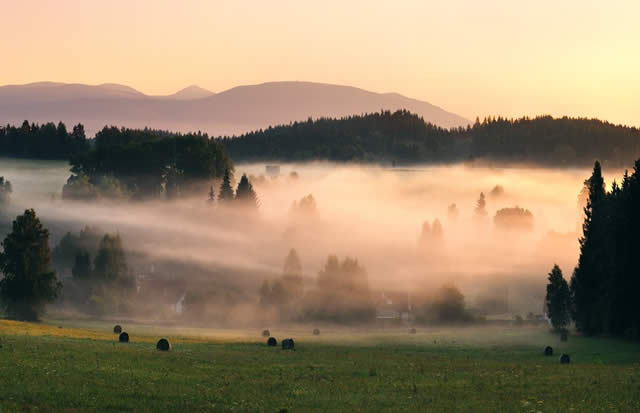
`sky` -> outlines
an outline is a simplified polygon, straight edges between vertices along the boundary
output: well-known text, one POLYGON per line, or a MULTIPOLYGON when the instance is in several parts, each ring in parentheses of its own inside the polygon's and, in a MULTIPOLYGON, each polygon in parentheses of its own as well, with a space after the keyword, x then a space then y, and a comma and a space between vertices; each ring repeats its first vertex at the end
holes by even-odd
POLYGON ((592 117, 640 127, 640 5, 639 1, 543 0, 532 2, 505 0, 451 0, 439 2, 425 0, 367 1, 326 0, 319 2, 292 0, 250 1, 183 0, 37 1, 0 0, 0 85, 29 83, 42 80, 94 84, 109 82, 126 84, 148 94, 170 94, 192 83, 216 92, 240 85, 289 80, 310 81, 348 85, 378 92, 395 92, 432 103, 470 119, 489 115, 514 117, 544 114, 592 117))

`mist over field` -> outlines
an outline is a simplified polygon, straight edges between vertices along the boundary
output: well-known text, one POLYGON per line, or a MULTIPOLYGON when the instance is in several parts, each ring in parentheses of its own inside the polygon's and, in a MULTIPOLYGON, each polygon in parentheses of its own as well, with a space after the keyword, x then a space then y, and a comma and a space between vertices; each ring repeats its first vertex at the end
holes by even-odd
MULTIPOLYGON (((510 312, 542 312, 546 274, 556 262, 569 275, 577 261, 581 213, 577 198, 590 171, 581 169, 563 170, 510 167, 475 167, 471 165, 429 166, 406 168, 321 163, 283 164, 278 178, 264 176, 265 164, 236 164, 234 176, 249 175, 260 200, 259 216, 250 217, 207 203, 207 193, 192 194, 177 201, 63 201, 59 195, 69 172, 66 163, 11 160, 0 161, 0 173, 13 183, 12 201, 6 215, 14 217, 26 208, 34 208, 51 233, 50 244, 52 249, 67 231, 76 232, 86 226, 94 226, 105 232, 120 234, 136 275, 151 276, 168 260, 174 263, 167 275, 189 280, 195 267, 199 277, 240 292, 243 299, 255 301, 261 282, 281 276, 284 259, 291 248, 295 248, 300 256, 305 287, 310 287, 330 254, 357 259, 366 269, 372 291, 403 291, 410 294, 432 290, 446 283, 454 283, 463 293, 470 308, 481 306, 485 300, 506 300, 510 312), (497 210, 515 206, 530 210, 534 217, 532 230, 506 230, 498 228, 492 220, 497 210), (422 226, 426 220, 431 227, 436 219, 441 223, 443 235, 439 241, 420 242, 422 226), (316 211, 299 211, 291 205, 311 193, 317 205, 316 211), (480 192, 486 194, 486 219, 477 218, 475 211, 480 192), (449 214, 448 207, 456 203, 457 215, 449 214), (505 191, 497 194, 491 190, 499 184, 505 191)), ((217 194, 219 182, 214 182, 214 187, 217 194)), ((61 279, 70 274, 57 274, 61 279)))

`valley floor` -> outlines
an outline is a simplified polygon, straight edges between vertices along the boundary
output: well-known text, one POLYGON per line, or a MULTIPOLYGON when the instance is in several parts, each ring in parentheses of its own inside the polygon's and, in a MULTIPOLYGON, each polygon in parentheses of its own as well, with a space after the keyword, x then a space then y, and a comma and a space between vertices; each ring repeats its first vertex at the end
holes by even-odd
POLYGON ((311 329, 270 330, 279 339, 292 336, 296 341, 296 352, 267 347, 259 331, 188 329, 142 325, 124 325, 132 340, 127 344, 118 343, 110 322, 92 322, 82 326, 72 322, 51 320, 36 324, 0 320, 0 411, 253 411, 257 412, 340 411, 528 412, 571 411, 640 411, 640 343, 604 338, 570 337, 566 344, 543 328, 533 327, 438 329, 418 329, 417 334, 411 335, 403 328, 379 330, 323 329, 320 336, 312 336, 311 329), (155 350, 155 341, 166 336, 173 345, 172 351, 165 353, 155 350), (557 359, 562 352, 571 354, 571 365, 560 365, 557 359), (554 357, 545 357, 542 351, 547 344, 554 347, 554 357))

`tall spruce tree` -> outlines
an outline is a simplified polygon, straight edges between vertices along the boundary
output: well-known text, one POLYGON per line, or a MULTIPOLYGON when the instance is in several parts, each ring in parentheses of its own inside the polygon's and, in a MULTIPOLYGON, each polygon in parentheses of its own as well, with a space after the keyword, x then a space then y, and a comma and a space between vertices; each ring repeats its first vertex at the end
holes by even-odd
POLYGON ((258 201, 257 196, 254 190, 252 185, 247 178, 246 174, 243 174, 239 183, 236 191, 235 200, 242 206, 254 209, 258 209, 258 201))
POLYGON ((548 315, 551 320, 552 325, 555 330, 560 330, 566 328, 570 321, 570 313, 571 297, 569 287, 563 276, 562 272, 558 265, 554 265, 553 269, 548 275, 549 282, 546 288, 546 297, 545 299, 548 315))
POLYGON ((11 319, 36 320, 43 314, 46 303, 54 301, 63 286, 57 281, 56 276, 51 264, 51 254, 48 242, 50 232, 42 226, 33 209, 29 209, 13 221, 12 232, 8 234, 2 243, 3 250, 0 254, 0 267, 3 277, 0 281, 0 301, 11 319))
POLYGON ((234 199, 234 193, 233 189, 231 185, 230 170, 227 168, 225 171, 222 183, 219 190, 218 199, 221 203, 228 203, 234 199))
POLYGON ((605 327, 605 315, 607 307, 605 300, 604 279, 608 271, 607 239, 606 194, 600 163, 596 161, 589 182, 589 196, 585 210, 585 218, 583 226, 583 236, 580 240, 580 255, 578 264, 574 271, 571 281, 571 290, 573 305, 573 316, 577 328, 585 334, 597 334, 602 332, 605 327))

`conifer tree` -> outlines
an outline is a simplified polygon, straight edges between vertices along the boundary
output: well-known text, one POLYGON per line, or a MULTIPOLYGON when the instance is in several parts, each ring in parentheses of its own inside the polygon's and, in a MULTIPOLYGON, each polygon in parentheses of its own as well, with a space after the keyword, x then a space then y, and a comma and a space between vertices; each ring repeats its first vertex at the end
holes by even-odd
POLYGON ((566 328, 570 321, 570 302, 571 298, 568 284, 564 278, 561 270, 558 265, 554 265, 553 269, 548 275, 549 282, 546 288, 547 291, 545 301, 548 315, 551 320, 552 325, 555 330, 560 330, 566 328))
POLYGON ((54 301, 62 287, 61 283, 57 281, 56 276, 51 264, 51 254, 48 242, 49 238, 49 231, 42 226, 33 209, 29 209, 13 221, 12 232, 8 234, 2 243, 3 251, 0 255, 0 271, 4 275, 0 282, 0 301, 10 318, 29 320, 36 320, 43 314, 46 303, 54 301))
POLYGON ((212 184, 210 187, 208 202, 211 203, 213 203, 215 200, 215 195, 214 190, 212 184))
POLYGON ((475 213, 476 217, 484 218, 487 217, 486 204, 485 196, 483 192, 481 192, 478 200, 476 204, 475 213))
POLYGON ((589 196, 585 210, 585 218, 583 226, 583 236, 580 240, 580 254, 579 261, 571 280, 571 290, 575 323, 577 328, 586 334, 597 334, 603 331, 604 325, 604 316, 606 308, 603 277, 607 274, 606 220, 605 203, 606 196, 600 163, 596 161, 591 178, 589 180, 589 196))
POLYGON ((228 203, 234 199, 234 192, 231 183, 230 172, 228 168, 225 171, 222 184, 221 183, 220 189, 218 195, 218 200, 222 203, 228 203))
POLYGON ((254 209, 258 209, 258 201, 257 196, 253 188, 246 175, 247 174, 243 174, 238 185, 236 192, 235 199, 241 206, 245 206, 254 209))

